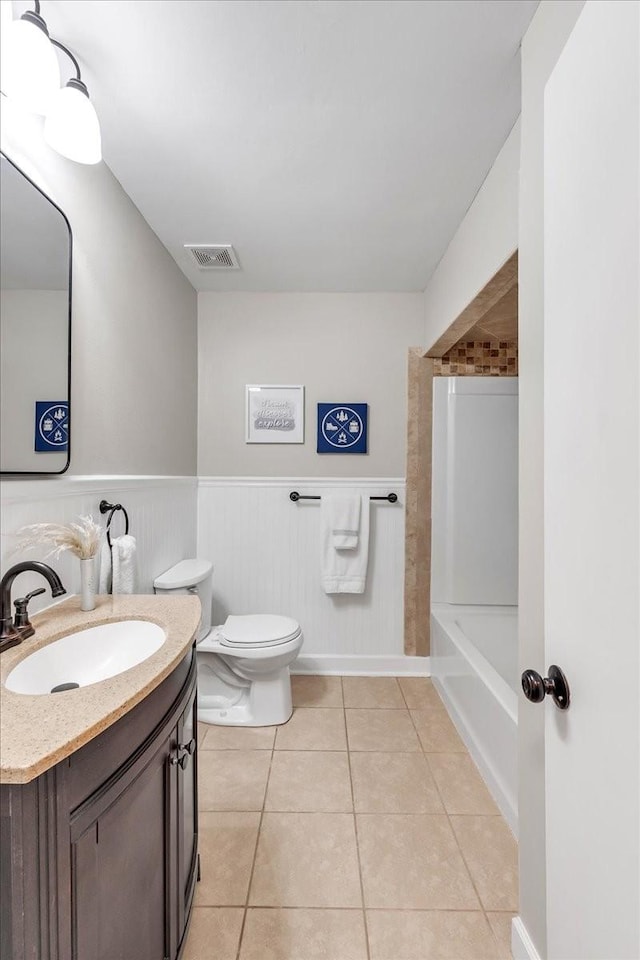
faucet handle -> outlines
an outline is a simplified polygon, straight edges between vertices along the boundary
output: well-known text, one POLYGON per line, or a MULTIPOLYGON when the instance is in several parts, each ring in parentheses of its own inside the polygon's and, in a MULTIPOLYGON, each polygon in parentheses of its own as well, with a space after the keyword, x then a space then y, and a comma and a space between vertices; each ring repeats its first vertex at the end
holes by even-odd
POLYGON ((16 611, 14 619, 14 625, 16 628, 28 626, 29 623, 27 607, 31 599, 36 596, 45 593, 45 588, 39 588, 28 593, 25 597, 16 599, 14 603, 16 611))

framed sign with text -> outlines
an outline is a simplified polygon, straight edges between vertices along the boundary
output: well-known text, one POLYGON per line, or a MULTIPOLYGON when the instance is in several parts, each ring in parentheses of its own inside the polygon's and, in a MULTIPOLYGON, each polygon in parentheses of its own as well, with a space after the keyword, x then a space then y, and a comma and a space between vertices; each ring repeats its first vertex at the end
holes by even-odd
POLYGON ((304 386, 262 385, 246 385, 246 443, 304 443, 304 386))

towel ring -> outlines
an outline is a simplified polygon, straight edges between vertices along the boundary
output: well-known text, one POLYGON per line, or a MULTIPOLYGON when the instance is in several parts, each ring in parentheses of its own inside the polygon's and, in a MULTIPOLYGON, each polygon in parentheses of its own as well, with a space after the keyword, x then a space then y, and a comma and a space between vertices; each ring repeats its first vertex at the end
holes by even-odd
POLYGON ((100 514, 105 514, 109 511, 109 516, 107 520, 106 529, 106 537, 109 548, 111 549, 112 545, 110 534, 110 528, 113 517, 116 512, 120 511, 124 514, 125 524, 125 535, 127 535, 129 531, 129 519, 126 509, 120 504, 112 504, 103 499, 99 505, 100 514))

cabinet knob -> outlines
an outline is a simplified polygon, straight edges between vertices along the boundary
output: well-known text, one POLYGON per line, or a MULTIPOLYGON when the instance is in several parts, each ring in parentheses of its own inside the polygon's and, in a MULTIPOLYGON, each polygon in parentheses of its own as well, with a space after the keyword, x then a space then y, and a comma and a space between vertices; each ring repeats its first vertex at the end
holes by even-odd
POLYGON ((532 669, 524 670, 521 679, 522 688, 526 698, 532 702, 537 703, 542 702, 547 695, 551 696, 556 706, 562 710, 568 709, 570 702, 570 691, 568 682, 562 670, 557 665, 551 665, 549 669, 549 676, 544 678, 536 671, 532 669))
POLYGON ((179 766, 183 770, 185 769, 189 761, 189 754, 184 752, 181 756, 175 755, 170 758, 170 764, 175 766, 179 766))
POLYGON ((196 745, 196 741, 193 737, 188 743, 180 744, 178 748, 181 750, 185 750, 190 756, 195 753, 196 745))

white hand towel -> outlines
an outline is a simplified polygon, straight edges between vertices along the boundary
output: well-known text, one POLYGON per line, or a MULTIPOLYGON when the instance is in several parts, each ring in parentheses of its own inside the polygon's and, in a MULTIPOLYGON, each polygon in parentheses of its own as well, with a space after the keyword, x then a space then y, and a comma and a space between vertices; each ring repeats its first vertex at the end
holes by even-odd
POLYGON ((344 495, 336 495, 332 494, 323 496, 322 505, 328 517, 328 522, 331 528, 332 542, 335 549, 350 550, 357 548, 359 534, 361 507, 361 496, 356 494, 344 495))
POLYGON ((135 538, 130 535, 123 535, 113 540, 111 553, 112 565, 112 594, 135 594, 137 587, 137 547, 135 538))
POLYGON ((358 541, 356 548, 347 550, 338 549, 334 547, 329 505, 323 496, 321 504, 321 542, 322 586, 326 593, 363 593, 365 589, 368 559, 369 535, 369 497, 360 497, 360 521, 358 541))
POLYGON ((102 540, 99 556, 98 589, 98 594, 110 594, 111 590, 112 565, 111 556, 111 551, 105 535, 102 540))

